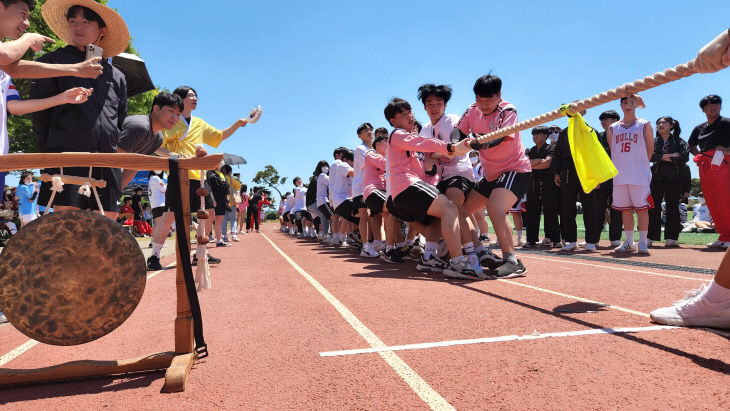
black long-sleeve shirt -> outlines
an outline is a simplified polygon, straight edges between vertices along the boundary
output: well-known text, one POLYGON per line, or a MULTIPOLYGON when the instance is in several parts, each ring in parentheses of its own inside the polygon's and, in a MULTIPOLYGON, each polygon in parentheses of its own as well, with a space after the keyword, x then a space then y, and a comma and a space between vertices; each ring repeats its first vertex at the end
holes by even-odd
MULTIPOLYGON (((119 135, 126 117, 127 103, 126 79, 121 71, 102 59, 103 73, 95 79, 74 77, 68 76, 33 80, 30 89, 30 99, 37 99, 50 97, 75 87, 93 88, 93 92, 87 101, 81 104, 66 104, 33 113, 31 118, 38 141, 40 152, 59 152, 63 151, 82 152, 99 152, 103 153, 116 152, 119 135)), ((56 64, 71 64, 85 61, 85 53, 74 46, 68 46, 38 58, 40 62, 56 64)))
POLYGON ((650 160, 654 164, 652 167, 652 174, 654 179, 675 180, 680 179, 681 175, 681 170, 689 160, 689 146, 687 142, 678 137, 670 136, 665 147, 665 143, 663 137, 656 137, 654 144, 654 151, 650 160), (679 153, 679 157, 672 157, 670 162, 662 160, 663 154, 679 153))

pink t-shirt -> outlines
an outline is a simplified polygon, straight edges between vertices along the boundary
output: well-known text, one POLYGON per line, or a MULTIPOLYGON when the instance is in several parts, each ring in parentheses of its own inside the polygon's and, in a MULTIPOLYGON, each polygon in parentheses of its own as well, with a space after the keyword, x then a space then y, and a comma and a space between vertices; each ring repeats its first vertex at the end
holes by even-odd
POLYGON ((435 152, 447 154, 447 143, 437 139, 421 137, 414 133, 410 133, 402 129, 396 129, 391 134, 387 151, 387 186, 389 190, 388 194, 394 198, 408 187, 418 181, 423 181, 433 184, 434 178, 425 174, 423 162, 424 152, 428 153, 435 152))
MULTIPOLYGON (((507 171, 531 172, 530 160, 525 153, 525 149, 520 138, 520 132, 510 135, 505 137, 501 144, 491 148, 479 150, 480 158, 486 180, 491 182, 507 171)), ((501 100, 496 110, 489 115, 485 115, 477 108, 475 102, 470 106, 458 122, 457 126, 461 132, 467 135, 471 133, 486 134, 512 125, 518 122, 517 112, 511 104, 501 100)))
POLYGON ((365 155, 363 171, 363 198, 366 200, 371 193, 376 190, 380 190, 385 191, 385 176, 386 162, 385 158, 374 150, 370 149, 365 155))

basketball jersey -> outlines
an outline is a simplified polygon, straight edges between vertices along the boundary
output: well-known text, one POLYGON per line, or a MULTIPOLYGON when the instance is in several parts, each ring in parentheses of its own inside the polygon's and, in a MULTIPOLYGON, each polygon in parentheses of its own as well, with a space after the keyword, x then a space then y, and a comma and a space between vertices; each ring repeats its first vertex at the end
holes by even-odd
POLYGON ((615 166, 618 171, 618 175, 613 179, 613 184, 622 184, 648 186, 650 184, 652 176, 646 146, 645 138, 653 138, 653 136, 644 136, 644 128, 648 121, 638 118, 635 122, 625 125, 620 122, 617 122, 610 126, 612 131, 611 152, 611 157, 615 166))

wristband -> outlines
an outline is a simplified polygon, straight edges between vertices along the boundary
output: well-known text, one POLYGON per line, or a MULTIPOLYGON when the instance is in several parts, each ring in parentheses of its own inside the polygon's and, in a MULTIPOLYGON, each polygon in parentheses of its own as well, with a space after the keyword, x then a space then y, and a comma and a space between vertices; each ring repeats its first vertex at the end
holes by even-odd
POLYGON ((455 151, 453 148, 452 144, 451 143, 447 143, 447 152, 452 153, 456 152, 455 151))

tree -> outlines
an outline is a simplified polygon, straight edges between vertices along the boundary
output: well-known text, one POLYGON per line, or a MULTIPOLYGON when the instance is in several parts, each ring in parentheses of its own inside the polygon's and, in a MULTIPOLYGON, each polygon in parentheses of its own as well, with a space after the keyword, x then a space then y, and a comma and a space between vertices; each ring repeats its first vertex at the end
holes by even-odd
MULTIPOLYGON (((33 131, 29 114, 20 116, 9 116, 7 121, 10 146, 9 152, 32 153, 38 151, 37 140, 33 131)), ((38 0, 34 9, 29 19, 30 25, 27 31, 41 34, 54 39, 56 43, 47 43, 43 51, 35 53, 30 49, 22 59, 33 60, 45 54, 67 46, 51 30, 43 19, 41 13, 41 7, 46 0, 38 0)), ((152 90, 134 97, 128 100, 128 115, 149 113, 152 100, 159 90, 152 90)), ((22 99, 29 99, 30 80, 22 79, 13 79, 13 83, 18 91, 22 99)), ((131 37, 126 52, 139 55, 132 45, 131 37)), ((108 0, 96 0, 102 4, 106 4, 108 0)))
POLYGON ((702 191, 699 178, 692 178, 691 181, 691 186, 690 195, 693 196, 699 196, 702 191))
POLYGON ((277 191, 280 198, 282 195, 281 191, 277 187, 277 185, 286 183, 287 177, 280 177, 278 170, 271 165, 266 165, 264 170, 257 172, 252 181, 257 184, 264 184, 270 187, 277 191))

